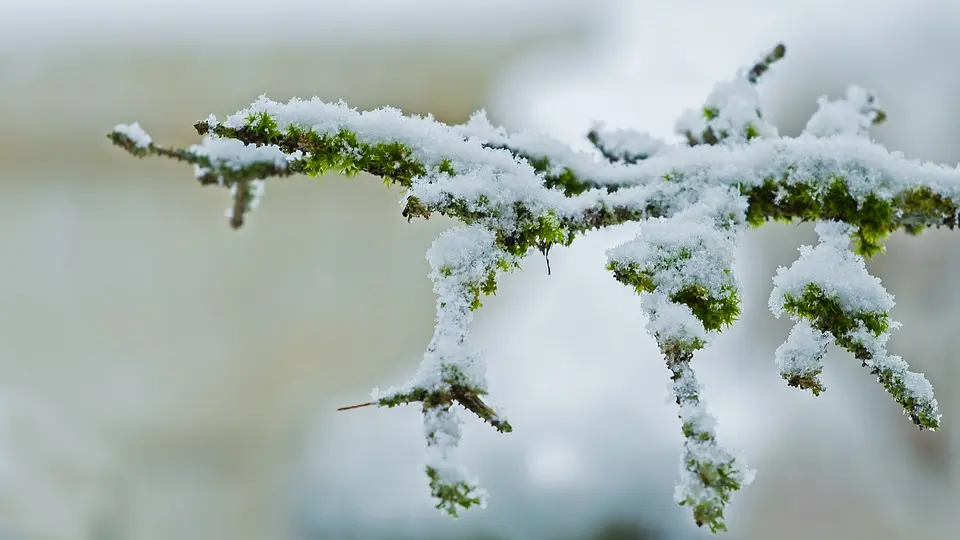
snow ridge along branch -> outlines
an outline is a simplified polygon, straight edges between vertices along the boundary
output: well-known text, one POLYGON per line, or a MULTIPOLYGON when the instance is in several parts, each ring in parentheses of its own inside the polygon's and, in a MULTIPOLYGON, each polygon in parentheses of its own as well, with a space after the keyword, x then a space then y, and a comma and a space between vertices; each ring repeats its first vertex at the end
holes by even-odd
POLYGON ((465 124, 451 126, 389 107, 364 112, 317 98, 279 103, 262 96, 248 107, 220 121, 213 115, 195 125, 202 142, 184 149, 159 146, 138 124, 118 125, 107 138, 135 156, 165 156, 192 164, 199 183, 229 189, 233 202, 226 213, 231 226, 238 229, 263 196, 265 180, 300 174, 316 176, 332 171, 351 176, 363 171, 403 187, 402 214, 410 220, 444 214, 463 224, 440 235, 428 252, 437 303, 436 328, 417 374, 406 385, 373 393, 372 406, 389 407, 416 402, 422 404, 428 452, 426 472, 438 508, 456 517, 458 510, 486 504, 486 493, 452 459, 461 434, 456 403, 503 433, 513 429, 503 415, 483 401, 488 392, 481 355, 469 345, 469 325, 484 296, 496 293, 498 276, 515 268, 534 249, 547 256, 552 245, 568 245, 584 232, 627 222, 641 222, 641 233, 633 240, 608 252, 608 267, 618 281, 638 291, 642 311, 670 369, 685 442, 675 500, 691 507, 696 525, 725 531, 724 512, 732 494, 754 478, 744 461, 720 446, 691 365, 694 353, 740 316, 740 287, 732 271, 733 250, 745 229, 772 221, 816 221, 821 244, 801 247, 799 261, 778 271, 769 303, 774 315, 788 314, 797 324, 775 355, 781 376, 791 386, 821 394, 821 358, 831 341, 853 353, 920 429, 938 429, 940 417, 930 382, 884 348, 890 330, 900 325, 888 318, 894 299, 866 269, 863 260, 883 251, 883 239, 898 229, 917 235, 927 227, 957 226, 960 179, 959 168, 910 160, 870 140, 867 128, 887 118, 874 94, 853 85, 840 100, 819 99, 819 109, 798 138, 783 137, 765 120, 756 85, 786 51, 781 44, 713 89, 701 107, 684 112, 675 126, 681 142, 669 143, 633 129, 610 130, 596 123, 587 135, 596 151, 579 152, 548 136, 526 132, 510 133, 491 124, 482 110, 465 124))

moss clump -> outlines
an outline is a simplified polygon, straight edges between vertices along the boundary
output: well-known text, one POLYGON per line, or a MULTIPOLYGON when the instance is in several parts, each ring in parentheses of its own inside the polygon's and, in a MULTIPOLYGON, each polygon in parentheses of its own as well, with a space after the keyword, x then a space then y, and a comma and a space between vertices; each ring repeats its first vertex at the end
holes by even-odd
POLYGON ((805 286, 802 293, 798 296, 788 294, 784 294, 784 307, 787 312, 795 316, 808 320, 813 327, 823 332, 828 332, 837 338, 838 344, 845 347, 853 342, 845 336, 861 328, 866 328, 875 338, 889 329, 889 317, 887 313, 866 311, 854 312, 845 311, 836 297, 827 295, 820 286, 814 283, 810 283, 805 286))
POLYGON ((458 508, 464 509, 483 503, 480 497, 476 492, 476 487, 469 485, 465 480, 450 484, 442 482, 440 474, 434 467, 427 466, 426 471, 432 496, 440 500, 435 507, 454 517, 458 517, 458 508))
POLYGON ((730 502, 730 494, 739 490, 742 486, 734 459, 719 463, 707 461, 698 461, 691 458, 686 461, 687 469, 698 476, 703 484, 712 490, 716 494, 715 498, 696 499, 689 496, 678 503, 682 506, 691 506, 695 522, 699 526, 707 525, 711 533, 715 533, 728 530, 724 521, 723 510, 730 502))
POLYGON ((900 220, 903 224, 903 228, 910 234, 920 234, 926 225, 945 226, 951 229, 957 226, 958 205, 950 199, 933 192, 929 187, 924 186, 906 191, 898 197, 897 204, 901 211, 900 220))
POLYGON ((868 258, 884 250, 881 241, 898 228, 894 203, 870 193, 861 202, 852 196, 843 178, 834 178, 826 189, 818 189, 806 183, 777 182, 772 178, 768 178, 759 186, 740 185, 740 191, 748 198, 747 222, 755 228, 770 220, 791 222, 796 219, 801 221, 828 220, 840 221, 858 227, 853 236, 855 252, 868 258))
POLYGON ((292 131, 288 133, 289 138, 297 141, 297 148, 309 154, 303 158, 305 172, 312 176, 318 176, 331 171, 335 171, 351 177, 363 171, 383 178, 385 183, 393 183, 406 187, 412 185, 413 178, 427 174, 424 166, 413 158, 410 149, 398 142, 370 144, 359 142, 355 134, 347 130, 342 130, 334 134, 320 134, 310 131, 302 131, 298 128, 291 127, 292 131))
POLYGON ((278 144, 284 139, 284 134, 281 132, 277 123, 266 111, 259 111, 261 112, 251 113, 246 117, 246 128, 249 133, 259 141, 263 141, 259 144, 278 144))
MULTIPOLYGON (((724 285, 720 296, 711 296, 705 286, 697 284, 689 285, 669 295, 668 298, 671 302, 688 306, 707 331, 715 331, 732 324, 739 318, 741 301, 737 289, 732 282, 724 285)), ((612 261, 606 266, 618 281, 635 289, 637 293, 652 293, 658 289, 656 275, 657 269, 650 269, 642 267, 637 263, 624 264, 617 261, 612 261)), ((665 261, 664 267, 676 266, 679 260, 689 259, 691 255, 688 250, 682 250, 676 260, 665 261)), ((725 274, 730 275, 732 270, 726 269, 725 274)), ((693 347, 698 350, 704 345, 693 347)))
POLYGON ((425 402, 429 396, 429 392, 422 388, 415 388, 409 392, 400 394, 395 394, 387 398, 382 398, 377 401, 378 406, 389 408, 414 402, 425 402))
POLYGON ((825 388, 818 378, 823 369, 818 367, 817 369, 800 374, 783 375, 782 378, 787 381, 788 386, 811 391, 814 396, 818 396, 825 391, 825 388))
POLYGON ((723 287, 724 295, 716 297, 710 296, 705 288, 699 285, 691 285, 669 296, 671 302, 688 306, 696 317, 700 320, 706 330, 711 331, 719 330, 723 327, 732 325, 738 318, 740 314, 740 300, 738 292, 732 284, 723 287))

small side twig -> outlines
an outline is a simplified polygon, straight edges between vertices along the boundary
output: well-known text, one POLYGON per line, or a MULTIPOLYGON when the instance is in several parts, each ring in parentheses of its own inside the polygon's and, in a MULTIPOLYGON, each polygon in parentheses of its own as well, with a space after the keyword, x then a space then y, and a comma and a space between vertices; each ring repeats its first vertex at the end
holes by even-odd
POLYGON ((349 406, 340 407, 335 410, 341 411, 359 408, 370 406, 377 405, 377 402, 368 402, 349 406))

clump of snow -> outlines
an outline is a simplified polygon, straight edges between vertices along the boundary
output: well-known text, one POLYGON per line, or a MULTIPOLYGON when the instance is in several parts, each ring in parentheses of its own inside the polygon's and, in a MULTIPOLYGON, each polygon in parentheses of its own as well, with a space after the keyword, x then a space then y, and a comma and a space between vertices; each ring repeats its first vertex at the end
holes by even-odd
POLYGON ((698 110, 688 110, 683 113, 675 125, 675 133, 682 135, 691 134, 698 139, 709 127, 718 138, 722 135, 724 144, 729 145, 740 145, 748 141, 748 125, 755 136, 762 138, 774 138, 778 136, 778 131, 775 126, 763 119, 759 96, 756 85, 750 82, 744 70, 730 81, 719 82, 708 96, 702 108, 698 110))
POLYGON ((639 159, 644 159, 655 154, 667 146, 664 141, 647 133, 631 129, 606 129, 603 123, 595 122, 590 131, 596 135, 595 145, 606 155, 621 161, 635 161, 639 159))
MULTIPOLYGON (((475 139, 490 147, 497 148, 508 148, 524 156, 537 159, 547 159, 550 168, 548 174, 557 175, 568 169, 581 179, 588 180, 601 184, 634 184, 630 169, 625 167, 623 163, 613 163, 593 152, 586 152, 575 150, 568 145, 546 134, 527 132, 508 133, 503 127, 491 124, 484 109, 472 114, 467 123, 453 127, 465 137, 475 139)), ((658 148, 665 148, 664 142, 658 148)))
POLYGON ((216 137, 207 135, 203 138, 200 144, 190 146, 189 151, 198 156, 207 157, 212 167, 226 167, 232 170, 237 171, 256 163, 271 163, 279 170, 285 169, 288 164, 288 156, 276 145, 265 145, 247 144, 237 139, 216 137))
POLYGON ((780 267, 773 279, 774 287, 769 300, 769 306, 774 315, 779 317, 785 313, 784 305, 787 297, 800 298, 808 285, 815 284, 821 289, 826 297, 835 299, 846 313, 888 313, 894 305, 894 298, 883 287, 880 279, 869 274, 863 258, 843 246, 848 240, 840 231, 852 231, 853 227, 840 223, 821 223, 816 224, 816 230, 821 237, 821 242, 815 247, 804 245, 799 248, 800 258, 788 268, 780 267))
POLYGON ((818 109, 810 119, 805 128, 805 132, 818 137, 824 137, 836 135, 848 135, 861 136, 866 134, 870 126, 874 124, 878 117, 880 104, 875 95, 861 87, 853 85, 847 88, 844 98, 832 101, 825 96, 818 97, 818 109))
POLYGON ((786 340, 775 352, 775 359, 778 365, 781 376, 788 380, 794 377, 805 378, 814 377, 822 371, 823 365, 822 360, 828 346, 832 340, 832 335, 813 328, 807 320, 800 320, 792 328, 786 340))
POLYGON ((696 342, 707 343, 712 334, 704 328, 702 323, 693 313, 690 307, 669 301, 664 294, 641 294, 641 306, 648 319, 646 328, 649 333, 669 342, 676 342, 687 343, 696 342))
POLYGON ((136 147, 145 149, 149 147, 153 141, 151 136, 140 126, 138 122, 130 124, 120 124, 114 127, 114 132, 122 134, 130 138, 135 143, 136 147))
POLYGON ((733 241, 728 235, 689 215, 683 215, 675 218, 650 219, 642 225, 641 232, 635 239, 608 251, 608 260, 616 265, 627 266, 651 276, 656 289, 651 293, 642 293, 642 305, 649 318, 648 330, 663 340, 689 342, 693 338, 706 343, 709 334, 688 306, 673 303, 668 298, 689 287, 702 287, 707 295, 713 298, 722 298, 738 286, 730 270, 733 257, 733 241))
POLYGON ((610 261, 626 265, 635 264, 643 271, 650 272, 659 291, 668 296, 690 286, 696 285, 704 288, 712 296, 719 297, 725 295, 725 289, 733 284, 732 275, 727 271, 733 263, 733 243, 727 235, 700 221, 680 218, 673 219, 660 218, 647 220, 642 226, 640 236, 607 252, 610 261))

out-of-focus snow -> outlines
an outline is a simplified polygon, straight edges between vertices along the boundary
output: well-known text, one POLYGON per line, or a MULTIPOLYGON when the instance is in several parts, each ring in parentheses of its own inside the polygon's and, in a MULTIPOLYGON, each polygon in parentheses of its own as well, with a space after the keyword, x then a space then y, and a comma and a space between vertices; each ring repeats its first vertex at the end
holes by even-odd
POLYGON ((125 45, 145 41, 177 42, 199 50, 220 44, 236 45, 257 42, 271 44, 290 39, 314 41, 332 47, 361 44, 366 46, 379 41, 425 41, 486 43, 492 37, 514 35, 607 11, 608 0, 586 3, 575 0, 460 0, 453 2, 438 0, 154 0, 91 0, 80 2, 69 0, 8 0, 0 4, 0 44, 29 44, 33 47, 79 40, 125 45))

